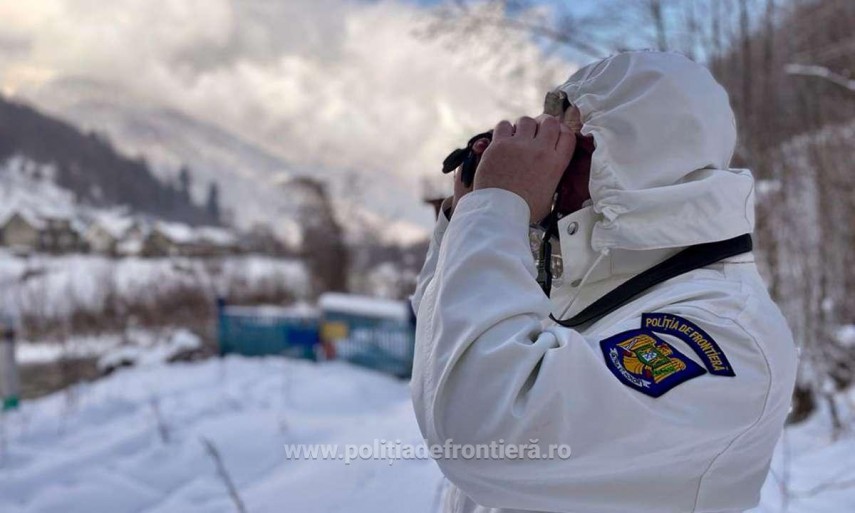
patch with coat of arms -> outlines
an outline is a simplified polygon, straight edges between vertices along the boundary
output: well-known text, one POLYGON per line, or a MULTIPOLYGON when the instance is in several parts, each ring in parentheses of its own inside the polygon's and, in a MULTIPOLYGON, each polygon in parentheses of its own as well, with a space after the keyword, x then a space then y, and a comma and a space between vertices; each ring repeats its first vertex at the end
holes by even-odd
POLYGON ((634 329, 617 334, 601 341, 600 345, 609 369, 622 383, 651 397, 659 397, 679 384, 706 373, 705 369, 683 354, 648 329, 634 329))

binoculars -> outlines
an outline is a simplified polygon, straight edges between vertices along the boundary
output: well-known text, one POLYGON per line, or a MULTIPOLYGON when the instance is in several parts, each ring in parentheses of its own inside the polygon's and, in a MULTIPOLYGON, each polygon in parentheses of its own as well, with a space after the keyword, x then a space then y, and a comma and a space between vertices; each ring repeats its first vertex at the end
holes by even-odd
MULTIPOLYGON (((571 182, 568 178, 576 173, 587 173, 590 168, 592 155, 595 148, 593 138, 575 132, 576 142, 574 153, 556 189, 556 199, 553 209, 553 213, 560 218, 572 212, 577 208, 571 200, 571 182)), ((461 182, 469 188, 473 183, 480 157, 473 150, 474 144, 481 139, 492 140, 492 130, 477 134, 469 139, 465 147, 456 149, 449 154, 443 161, 442 173, 447 174, 461 167, 461 182)), ((566 123, 565 117, 568 110, 572 105, 563 91, 550 91, 546 96, 544 103, 544 113, 558 117, 561 122, 566 123)))

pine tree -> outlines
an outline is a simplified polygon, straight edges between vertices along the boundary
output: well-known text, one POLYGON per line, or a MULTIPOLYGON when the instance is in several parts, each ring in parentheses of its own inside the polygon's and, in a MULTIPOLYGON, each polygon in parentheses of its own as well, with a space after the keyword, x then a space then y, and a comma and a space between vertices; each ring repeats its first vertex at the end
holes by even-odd
POLYGON ((212 181, 209 184, 206 203, 206 210, 210 220, 217 224, 221 223, 221 213, 219 201, 219 188, 217 183, 212 181))
POLYGON ((190 192, 192 180, 189 168, 184 164, 179 171, 179 192, 186 202, 190 200, 190 192))

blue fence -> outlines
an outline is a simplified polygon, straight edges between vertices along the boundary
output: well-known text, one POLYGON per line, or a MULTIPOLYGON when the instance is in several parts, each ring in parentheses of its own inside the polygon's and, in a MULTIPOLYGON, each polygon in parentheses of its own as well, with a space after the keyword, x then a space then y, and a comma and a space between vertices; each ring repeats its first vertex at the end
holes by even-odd
POLYGON ((276 355, 313 359, 323 358, 344 360, 399 377, 409 377, 411 373, 414 348, 414 322, 407 303, 343 294, 326 294, 321 296, 318 308, 290 308, 227 306, 221 302, 218 309, 219 341, 221 354, 235 353, 249 356, 276 355))
POLYGON ((318 353, 320 322, 318 316, 289 309, 262 307, 227 306, 221 301, 218 306, 218 341, 221 355, 232 353, 250 356, 279 355, 316 360, 318 353))

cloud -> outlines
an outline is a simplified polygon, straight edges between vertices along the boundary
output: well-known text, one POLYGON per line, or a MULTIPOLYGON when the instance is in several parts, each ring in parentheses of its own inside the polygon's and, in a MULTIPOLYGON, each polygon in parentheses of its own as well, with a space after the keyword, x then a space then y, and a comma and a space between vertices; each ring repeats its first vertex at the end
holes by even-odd
POLYGON ((393 2, 358 3, 341 0, 112 0, 28 0, 24 2, 0 1, 0 82, 3 90, 26 97, 55 78, 78 77, 114 84, 138 98, 176 108, 205 121, 214 123, 296 163, 354 170, 376 184, 389 176, 413 189, 410 197, 389 199, 398 213, 427 223, 430 214, 418 205, 419 177, 437 172, 443 156, 473 133, 489 127, 500 118, 538 112, 545 90, 563 80, 575 66, 555 58, 548 58, 522 35, 509 36, 488 29, 476 37, 431 39, 416 36, 429 16, 423 7, 393 2))

